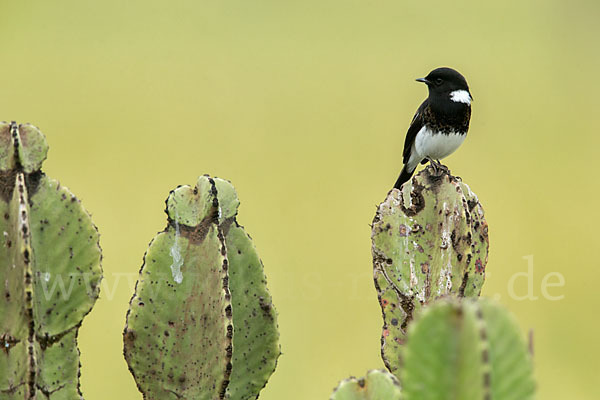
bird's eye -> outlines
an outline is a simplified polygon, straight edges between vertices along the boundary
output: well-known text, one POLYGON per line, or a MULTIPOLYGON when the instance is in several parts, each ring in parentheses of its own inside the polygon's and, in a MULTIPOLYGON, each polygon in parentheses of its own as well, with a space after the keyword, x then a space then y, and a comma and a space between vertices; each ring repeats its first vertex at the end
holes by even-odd
POLYGON ((437 78, 435 81, 436 85, 441 85, 443 83, 443 79, 441 78, 437 78))

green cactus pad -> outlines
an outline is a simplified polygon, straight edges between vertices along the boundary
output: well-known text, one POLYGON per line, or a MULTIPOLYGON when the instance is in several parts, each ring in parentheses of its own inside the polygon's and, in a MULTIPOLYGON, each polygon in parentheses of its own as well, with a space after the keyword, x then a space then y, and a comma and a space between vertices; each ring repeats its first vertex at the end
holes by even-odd
POLYGON ((393 189, 379 206, 372 227, 372 251, 374 266, 374 279, 384 319, 382 338, 382 356, 386 365, 392 373, 400 366, 401 346, 404 341, 408 324, 421 307, 434 299, 451 294, 458 296, 479 296, 484 279, 488 247, 487 227, 481 206, 476 197, 465 184, 444 170, 438 175, 432 174, 432 168, 428 167, 404 185, 401 190, 393 189))
POLYGON ((36 191, 30 197, 32 204, 30 208, 30 225, 32 232, 32 246, 37 267, 34 273, 34 296, 35 302, 34 313, 38 328, 38 335, 45 337, 57 336, 78 325, 91 308, 98 297, 101 272, 99 268, 100 252, 98 245, 98 233, 78 199, 56 181, 43 176, 39 181, 36 191))
POLYGON ((534 398, 535 386, 531 358, 518 326, 510 314, 501 307, 485 299, 478 301, 474 299, 443 299, 426 308, 410 326, 404 351, 404 363, 401 374, 404 400, 479 400, 483 399, 506 400, 525 400, 534 398))
POLYGON ((99 237, 89 215, 71 193, 39 170, 47 152, 46 141, 40 131, 30 125, 23 125, 0 123, 0 228, 3 244, 0 248, 0 281, 4 283, 0 289, 0 346, 4 351, 0 352, 0 392, 5 399, 46 398, 54 400, 80 398, 79 385, 79 354, 76 341, 77 331, 84 317, 91 309, 98 296, 99 284, 101 278, 99 237))
POLYGON ((256 398, 275 369, 280 350, 278 342, 277 317, 267 286, 262 264, 250 237, 235 219, 239 202, 234 187, 227 181, 215 178, 221 212, 221 227, 225 236, 229 266, 229 281, 232 298, 234 329, 233 344, 233 368, 227 394, 228 398, 238 400, 256 398))
POLYGON ((144 262, 128 314, 124 337, 125 356, 139 388, 147 399, 193 398, 198 399, 255 399, 274 369, 279 353, 276 313, 271 303, 261 262, 250 239, 236 220, 238 201, 235 190, 229 182, 202 175, 194 188, 183 185, 172 192, 167 200, 168 227, 153 240, 144 258, 144 262))
POLYGON ((232 337, 233 329, 231 322, 231 302, 227 284, 227 263, 224 239, 217 224, 218 204, 214 180, 201 176, 196 187, 182 186, 172 192, 167 201, 168 227, 153 240, 146 254, 134 295, 130 304, 124 336, 124 354, 138 387, 146 399, 223 399, 231 370, 232 337))
POLYGON ((401 390, 399 382, 395 376, 386 371, 374 370, 368 372, 366 377, 358 379, 353 377, 342 381, 334 391, 329 400, 397 400, 401 399, 401 390))
POLYGON ((41 166, 47 155, 48 147, 45 137, 35 126, 28 124, 23 124, 18 127, 19 134, 14 136, 14 138, 18 138, 19 142, 17 148, 19 161, 25 173, 31 173, 40 170, 41 166))

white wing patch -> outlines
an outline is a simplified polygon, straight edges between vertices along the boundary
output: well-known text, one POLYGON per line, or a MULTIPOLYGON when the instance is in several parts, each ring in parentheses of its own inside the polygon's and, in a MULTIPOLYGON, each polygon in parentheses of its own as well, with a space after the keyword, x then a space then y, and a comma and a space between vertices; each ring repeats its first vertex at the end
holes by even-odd
POLYGON ((451 100, 455 102, 459 102, 467 104, 469 104, 470 106, 472 98, 468 91, 464 90, 456 90, 452 92, 451 91, 450 96, 451 100))

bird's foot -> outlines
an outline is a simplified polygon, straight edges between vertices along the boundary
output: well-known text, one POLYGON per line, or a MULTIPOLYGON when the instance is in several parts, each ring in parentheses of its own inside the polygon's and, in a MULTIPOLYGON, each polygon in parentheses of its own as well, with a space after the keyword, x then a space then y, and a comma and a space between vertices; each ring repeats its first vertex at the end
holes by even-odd
POLYGON ((440 175, 443 174, 451 175, 449 168, 445 165, 440 162, 440 160, 436 160, 437 162, 437 167, 440 174, 440 175))
POLYGON ((434 160, 434 159, 428 157, 427 159, 428 159, 433 170, 431 175, 435 177, 439 177, 445 174, 451 175, 449 169, 438 160, 434 160))
POLYGON ((426 157, 426 158, 429 162, 429 164, 431 167, 433 171, 433 174, 437 175, 437 165, 433 159, 429 157, 426 157))

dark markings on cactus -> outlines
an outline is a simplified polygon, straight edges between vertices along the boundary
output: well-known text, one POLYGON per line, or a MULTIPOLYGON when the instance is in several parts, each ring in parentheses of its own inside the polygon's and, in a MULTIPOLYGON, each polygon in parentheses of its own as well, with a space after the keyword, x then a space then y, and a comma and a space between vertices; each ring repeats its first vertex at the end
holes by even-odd
MULTIPOLYGON (((400 224, 399 229, 399 234, 401 237, 405 237, 408 236, 408 231, 409 231, 407 226, 403 224, 400 224)), ((387 223, 386 228, 389 229, 391 228, 390 224, 388 224, 387 223)))
POLYGON ((259 305, 265 316, 273 321, 274 317, 272 311, 272 305, 270 302, 266 302, 263 296, 259 297, 259 305))
POLYGON ((469 274, 467 270, 464 274, 462 282, 460 287, 459 288, 459 295, 460 297, 464 297, 464 295, 466 287, 468 280, 469 274))
MULTIPOLYGON (((235 219, 235 216, 226 218, 221 222, 220 227, 225 237, 227 236, 232 225, 233 223, 235 227, 240 227, 240 226, 235 219)), ((241 254, 240 250, 238 248, 238 254, 241 254)))
POLYGON ((61 341, 63 338, 65 336, 73 331, 73 329, 79 329, 80 323, 73 328, 55 335, 51 336, 47 334, 43 336, 37 335, 36 339, 40 346, 42 350, 46 350, 48 348, 61 341))
POLYGON ((1 336, 0 337, 0 346, 1 350, 5 352, 8 355, 11 349, 21 341, 12 336, 7 333, 6 333, 1 336))
POLYGON ((480 273, 484 272, 485 270, 485 266, 483 266, 481 259, 477 259, 475 263, 476 267, 476 271, 480 273))
POLYGON ((401 191, 401 209, 407 216, 411 217, 416 215, 420 213, 425 207, 425 201, 424 197, 422 193, 425 187, 421 184, 415 183, 414 186, 414 190, 411 191, 410 195, 411 199, 409 208, 404 206, 405 203, 403 198, 403 194, 401 191))
POLYGON ((130 329, 126 329, 124 333, 124 341, 128 343, 128 344, 132 344, 135 342, 137 334, 136 333, 136 332, 130 329))
MULTIPOLYGON (((193 244, 197 244, 202 243, 208 232, 212 223, 214 223, 215 216, 217 215, 217 210, 213 210, 213 213, 202 220, 201 223, 196 226, 190 226, 182 224, 178 224, 180 231, 181 236, 186 238, 193 244)), ((169 219, 169 225, 175 229, 175 221, 169 219)))
MULTIPOLYGON (((25 182, 27 189, 30 204, 31 204, 32 198, 37 192, 41 181, 44 176, 43 172, 39 171, 32 172, 34 173, 25 174, 25 182)), ((72 201, 77 200, 75 196, 72 196, 72 201)))
MULTIPOLYGON (((17 172, 16 168, 6 171, 0 171, 0 195, 3 200, 8 203, 11 199, 13 195, 14 185, 15 180, 17 172)), ((4 217, 7 221, 9 218, 9 214, 5 213, 4 217)))

